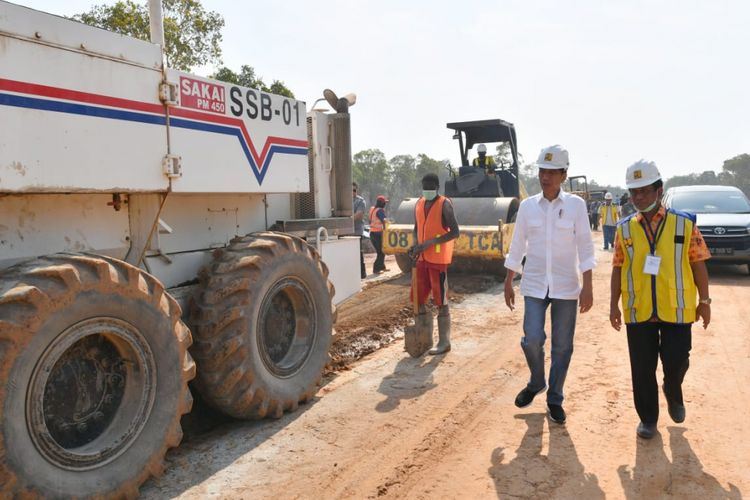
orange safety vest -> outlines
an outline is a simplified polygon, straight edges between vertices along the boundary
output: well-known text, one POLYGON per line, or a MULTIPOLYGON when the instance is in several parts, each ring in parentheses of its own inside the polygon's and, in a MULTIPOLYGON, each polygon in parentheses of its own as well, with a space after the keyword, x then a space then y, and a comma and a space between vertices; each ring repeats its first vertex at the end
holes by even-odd
MULTIPOLYGON (((446 202, 450 203, 446 197, 438 195, 434 201, 427 215, 425 215, 425 207, 426 199, 420 198, 417 202, 415 210, 418 243, 422 243, 430 239, 441 236, 449 232, 449 228, 444 227, 442 221, 442 214, 443 204, 446 202)), ((436 264, 450 264, 452 259, 454 240, 434 245, 426 250, 420 255, 420 259, 436 264)))
POLYGON ((371 207, 369 215, 370 223, 370 227, 369 232, 383 232, 384 228, 383 223, 377 216, 378 207, 371 207))

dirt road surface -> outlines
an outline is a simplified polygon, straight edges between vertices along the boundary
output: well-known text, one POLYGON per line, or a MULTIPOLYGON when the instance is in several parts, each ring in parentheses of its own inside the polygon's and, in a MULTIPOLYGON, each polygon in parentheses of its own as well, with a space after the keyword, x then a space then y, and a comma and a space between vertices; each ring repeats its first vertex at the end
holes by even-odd
MULTIPOLYGON (((377 328, 383 344, 397 340, 329 376, 313 402, 276 421, 226 422, 209 432, 200 433, 169 454, 166 474, 142 487, 143 498, 494 498, 694 498, 705 499, 750 497, 750 384, 750 327, 745 308, 750 302, 750 278, 745 270, 735 266, 712 268, 713 321, 708 330, 694 326, 691 366, 684 385, 688 419, 681 425, 670 422, 663 399, 657 437, 650 441, 639 440, 634 433, 638 420, 632 404, 626 339, 607 325, 611 253, 598 250, 599 264, 594 274, 595 304, 593 311, 579 317, 573 358, 566 385, 567 425, 557 425, 546 418, 543 396, 522 411, 513 406, 513 398, 526 382, 528 373, 520 346, 522 306, 513 313, 504 308, 500 280, 452 277, 451 285, 463 290, 453 307, 453 351, 443 356, 412 359, 402 349, 401 331, 391 332, 386 324, 403 325, 405 315, 402 302, 409 282, 399 278, 370 287, 355 306, 340 310, 339 326, 354 339, 356 326, 386 310, 393 316, 377 328)), ((346 366, 346 342, 335 355, 346 366)))

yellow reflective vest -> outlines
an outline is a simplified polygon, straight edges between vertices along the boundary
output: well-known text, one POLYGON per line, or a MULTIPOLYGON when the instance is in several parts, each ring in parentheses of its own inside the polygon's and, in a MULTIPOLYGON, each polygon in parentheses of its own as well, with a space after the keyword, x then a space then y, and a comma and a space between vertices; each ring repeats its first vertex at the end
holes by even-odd
POLYGON ((473 159, 473 166, 483 168, 490 174, 494 174, 494 169, 496 166, 493 156, 485 156, 484 161, 483 161, 478 157, 473 159))
POLYGON ((635 214, 620 221, 617 230, 624 255, 624 261, 621 271, 622 304, 625 323, 637 323, 646 322, 655 317, 660 321, 670 323, 691 323, 696 320, 697 290, 689 260, 689 247, 695 219, 693 215, 669 209, 657 229, 655 245, 651 243, 646 233, 647 220, 639 223, 635 214), (652 253, 661 259, 658 274, 652 275, 644 272, 646 257, 652 253))
POLYGON ((607 210, 610 210, 611 214, 611 219, 614 226, 618 221, 618 217, 617 208, 613 203, 608 206, 605 204, 601 205, 599 210, 601 219, 601 224, 605 225, 607 218, 607 210))

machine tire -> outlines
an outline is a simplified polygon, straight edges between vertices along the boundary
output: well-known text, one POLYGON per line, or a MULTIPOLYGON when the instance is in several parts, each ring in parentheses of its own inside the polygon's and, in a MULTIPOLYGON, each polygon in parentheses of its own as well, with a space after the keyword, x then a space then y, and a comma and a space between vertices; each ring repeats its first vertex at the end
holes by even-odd
POLYGON ((405 254, 396 254, 395 256, 396 262, 400 270, 405 274, 409 275, 411 274, 412 262, 410 258, 405 254))
POLYGON ((178 445, 182 437, 180 417, 191 410, 192 400, 187 383, 195 375, 195 365, 187 351, 192 336, 180 319, 180 308, 157 279, 124 262, 107 257, 75 254, 56 254, 19 264, 0 272, 0 381, 0 465, 0 497, 136 497, 140 486, 148 477, 162 473, 165 451, 178 445))
POLYGON ((191 323, 196 341, 191 350, 199 368, 195 386, 207 403, 226 414, 241 419, 280 418, 285 411, 292 411, 314 395, 328 358, 336 312, 331 299, 334 294, 333 286, 328 280, 328 269, 314 248, 301 239, 287 234, 265 232, 234 239, 227 248, 217 251, 210 269, 202 273, 200 290, 191 305, 191 323))

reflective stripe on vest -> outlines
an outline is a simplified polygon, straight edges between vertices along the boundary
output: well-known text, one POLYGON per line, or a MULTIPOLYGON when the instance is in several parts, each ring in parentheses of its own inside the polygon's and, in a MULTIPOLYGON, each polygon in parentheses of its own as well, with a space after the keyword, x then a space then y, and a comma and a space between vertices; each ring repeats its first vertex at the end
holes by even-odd
MULTIPOLYGON (((439 196, 435 199, 426 217, 424 208, 426 203, 424 198, 420 198, 417 203, 415 209, 415 217, 417 228, 417 237, 420 244, 426 241, 443 235, 449 232, 449 228, 444 227, 442 223, 442 216, 443 204, 449 201, 443 196, 439 196)), ((419 257, 428 262, 438 264, 451 264, 452 258, 454 240, 435 245, 425 250, 419 257)))
POLYGON ((370 232, 382 232, 384 229, 383 223, 377 216, 378 207, 371 207, 369 215, 370 223, 370 232))
POLYGON ((646 322, 655 317, 664 322, 673 323, 691 323, 695 321, 695 311, 697 304, 697 291, 689 261, 689 243, 695 222, 689 217, 669 210, 658 231, 654 252, 661 260, 658 274, 653 276, 643 272, 646 258, 651 252, 651 244, 643 227, 635 217, 630 217, 618 225, 618 231, 624 251, 624 261, 621 271, 622 306, 626 323, 635 323, 646 322))

